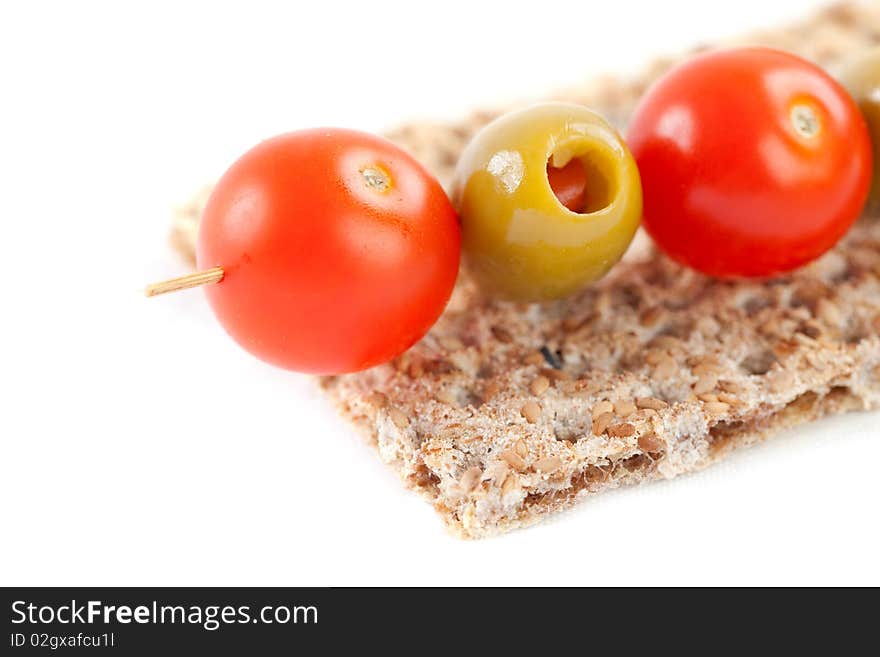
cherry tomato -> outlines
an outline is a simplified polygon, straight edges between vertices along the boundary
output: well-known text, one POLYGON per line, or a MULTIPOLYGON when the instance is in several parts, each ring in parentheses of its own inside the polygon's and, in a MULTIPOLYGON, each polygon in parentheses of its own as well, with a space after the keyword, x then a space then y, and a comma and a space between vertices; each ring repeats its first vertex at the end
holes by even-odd
POLYGON ((232 337, 255 356, 282 367, 303 372, 333 374, 361 370, 396 357, 422 337, 437 319, 449 299, 459 268, 460 231, 455 212, 439 183, 415 160, 388 141, 371 135, 340 129, 315 129, 281 135, 259 144, 234 163, 217 184, 207 204, 198 235, 197 260, 200 269, 221 266, 226 271, 222 282, 205 288, 210 303, 220 322, 232 337))
POLYGON ((759 277, 789 271, 814 259, 836 244, 863 209, 872 174, 872 157, 868 130, 853 100, 840 85, 816 66, 791 54, 763 48, 743 48, 703 54, 671 70, 648 91, 635 111, 627 137, 642 177, 644 200, 644 225, 660 247, 677 260, 709 275, 759 277))
POLYGON ((586 197, 587 183, 585 167, 582 160, 575 158, 562 167, 556 167, 548 160, 547 169, 547 176, 551 189, 559 201, 564 206, 570 211, 579 213, 586 203, 586 197))

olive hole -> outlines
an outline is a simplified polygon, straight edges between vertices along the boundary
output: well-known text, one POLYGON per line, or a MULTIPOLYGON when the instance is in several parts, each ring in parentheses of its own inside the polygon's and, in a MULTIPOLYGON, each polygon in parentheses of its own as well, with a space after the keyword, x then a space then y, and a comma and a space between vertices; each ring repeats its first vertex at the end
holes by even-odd
POLYGON ((561 167, 554 166, 553 155, 547 161, 547 176, 551 189, 559 202, 570 211, 581 214, 588 214, 598 212, 609 206, 613 200, 613 185, 607 173, 611 164, 599 154, 586 153, 572 158, 561 167))

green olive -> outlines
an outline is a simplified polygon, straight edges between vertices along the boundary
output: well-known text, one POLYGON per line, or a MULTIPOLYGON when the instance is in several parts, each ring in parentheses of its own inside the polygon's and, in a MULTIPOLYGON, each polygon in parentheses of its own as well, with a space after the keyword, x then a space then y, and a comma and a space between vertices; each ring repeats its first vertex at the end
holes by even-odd
POLYGON ((486 292, 505 298, 526 301, 550 300, 570 295, 605 274, 624 254, 638 226, 642 210, 642 191, 637 167, 621 136, 599 115, 581 106, 563 103, 546 103, 504 115, 483 128, 466 148, 458 164, 451 194, 462 224, 463 250, 467 265, 486 292), (580 208, 568 209, 569 200, 557 197, 548 178, 548 167, 562 169, 574 159, 580 160, 586 178, 580 208))
POLYGON ((866 120, 871 136, 875 166, 871 192, 871 199, 877 201, 880 197, 880 47, 876 47, 860 53, 842 67, 840 71, 839 78, 858 104, 866 120))

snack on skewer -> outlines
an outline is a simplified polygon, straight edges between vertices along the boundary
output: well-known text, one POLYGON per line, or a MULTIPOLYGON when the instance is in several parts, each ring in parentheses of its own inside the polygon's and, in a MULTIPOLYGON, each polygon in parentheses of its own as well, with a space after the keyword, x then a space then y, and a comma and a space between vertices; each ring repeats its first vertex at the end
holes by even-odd
POLYGON ((315 129, 284 134, 260 143, 237 160, 222 177, 207 201, 197 240, 197 274, 147 289, 151 295, 190 285, 203 285, 218 320, 240 345, 266 362, 307 373, 332 374, 362 370, 395 358, 422 337, 439 317, 451 293, 459 269, 460 233, 455 213, 439 184, 411 157, 386 140, 360 132, 337 129, 315 129))
MULTIPOLYGON (((831 412, 880 407, 880 268, 880 227, 868 216, 821 260, 766 284, 757 281, 719 282, 676 265, 657 252, 632 257, 592 287, 562 302, 527 308, 476 295, 472 279, 463 276, 448 311, 422 342, 391 363, 359 374, 324 378, 323 385, 345 415, 374 438, 381 455, 413 487, 425 494, 454 531, 473 538, 532 523, 591 494, 621 485, 671 477, 717 462, 733 449, 767 438, 778 430, 831 412)), ((760 38, 769 45, 793 49, 826 65, 877 42, 880 12, 862 8, 829 12, 799 29, 760 38)), ((481 115, 471 124, 402 129, 395 138, 446 182, 463 143, 490 117, 481 115)), ((569 99, 598 109, 608 117, 625 117, 646 87, 646 79, 626 84, 609 83, 569 99)), ((197 210, 179 218, 179 241, 190 255, 197 210)))

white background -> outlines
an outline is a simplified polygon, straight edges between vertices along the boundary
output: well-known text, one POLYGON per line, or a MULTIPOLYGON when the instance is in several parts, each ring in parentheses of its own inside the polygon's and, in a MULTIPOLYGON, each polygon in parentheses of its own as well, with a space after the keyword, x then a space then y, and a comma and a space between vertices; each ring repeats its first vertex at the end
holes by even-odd
POLYGON ((409 491, 332 411, 308 378, 273 369, 244 354, 222 333, 198 290, 148 301, 138 292, 144 283, 187 271, 166 245, 171 206, 219 174, 241 152, 272 133, 320 124, 379 130, 413 117, 453 118, 469 108, 532 96, 599 72, 632 72, 649 57, 799 16, 820 3, 806 0, 711 2, 485 2, 445 0, 427 5, 411 2, 182 3, 3 2, 0 11, 0 220, 2 224, 0 358, 0 584, 183 585, 470 584, 880 584, 876 414, 857 414, 798 429, 697 476, 602 496, 535 528, 479 543, 450 538, 430 507, 409 491))

